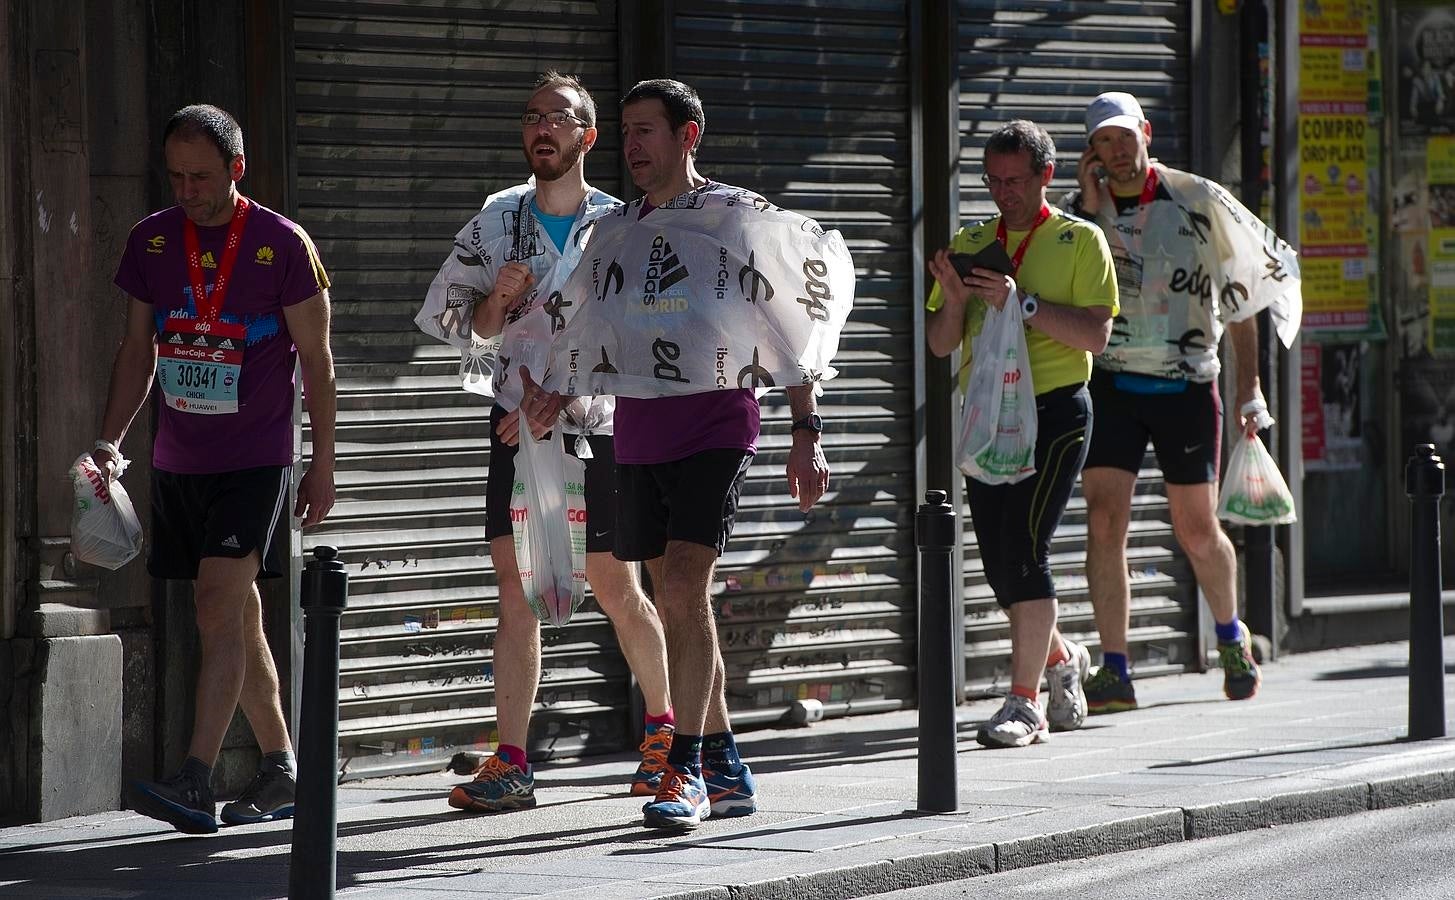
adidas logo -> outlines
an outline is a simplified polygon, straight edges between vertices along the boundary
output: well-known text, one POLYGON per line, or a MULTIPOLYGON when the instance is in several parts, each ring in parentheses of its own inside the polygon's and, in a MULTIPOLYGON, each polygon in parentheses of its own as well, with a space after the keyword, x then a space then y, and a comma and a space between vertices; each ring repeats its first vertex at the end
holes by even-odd
POLYGON ((222 541, 221 546, 233 549, 240 549, 240 543, 236 535, 232 535, 222 541))
POLYGON ((207 347, 208 343, 205 335, 200 335, 191 342, 193 346, 207 347))
POLYGON ((1063 231, 1058 237, 1058 242, 1060 243, 1067 244, 1074 243, 1075 237, 1074 233, 1070 231, 1063 231))
POLYGON ((655 305, 658 293, 663 293, 690 276, 690 272, 677 256, 670 243, 660 234, 654 238, 644 276, 643 289, 643 304, 649 306, 655 305))
POLYGON ((173 344, 182 344, 183 340, 180 334, 174 332, 170 338, 169 337, 168 343, 173 344))
POLYGON ((219 349, 230 350, 235 349, 235 346, 230 339, 224 339, 219 345, 219 349))

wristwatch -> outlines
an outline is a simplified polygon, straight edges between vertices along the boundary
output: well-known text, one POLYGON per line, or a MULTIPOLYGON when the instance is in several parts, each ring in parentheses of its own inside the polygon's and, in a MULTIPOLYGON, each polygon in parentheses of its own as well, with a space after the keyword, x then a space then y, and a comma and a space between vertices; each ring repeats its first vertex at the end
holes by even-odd
POLYGON ((1020 302, 1024 320, 1029 320, 1037 314, 1039 308, 1039 304, 1037 298, 1033 294, 1023 293, 1020 302))
POLYGON ((791 431, 795 432, 802 429, 810 430, 816 434, 822 434, 823 430, 823 422, 819 415, 811 413, 805 417, 793 423, 791 427, 791 431))

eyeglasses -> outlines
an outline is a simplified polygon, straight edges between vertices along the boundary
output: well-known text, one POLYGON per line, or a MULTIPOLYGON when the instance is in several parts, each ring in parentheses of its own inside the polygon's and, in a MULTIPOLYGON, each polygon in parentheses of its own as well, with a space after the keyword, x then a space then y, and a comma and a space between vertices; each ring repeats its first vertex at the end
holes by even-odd
POLYGON ((529 112, 523 114, 520 118, 521 125, 528 127, 537 125, 544 119, 551 127, 556 128, 563 126, 568 120, 581 125, 587 124, 584 120, 565 110, 556 110, 545 113, 529 112))
POLYGON ((1003 187, 1013 189, 1019 189, 1031 182, 1036 176, 1032 175, 1018 176, 1004 179, 987 175, 981 175, 981 182, 991 189, 996 190, 1003 187))

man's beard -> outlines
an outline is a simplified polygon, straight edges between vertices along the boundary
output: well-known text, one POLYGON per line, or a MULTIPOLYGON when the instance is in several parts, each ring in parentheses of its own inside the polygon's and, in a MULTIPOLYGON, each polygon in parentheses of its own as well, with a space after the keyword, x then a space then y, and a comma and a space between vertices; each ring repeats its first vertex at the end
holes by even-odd
POLYGON ((579 138, 573 144, 559 148, 555 157, 542 159, 535 157, 533 151, 540 142, 525 151, 529 167, 538 181, 554 181, 559 179, 574 167, 584 151, 584 140, 579 138))

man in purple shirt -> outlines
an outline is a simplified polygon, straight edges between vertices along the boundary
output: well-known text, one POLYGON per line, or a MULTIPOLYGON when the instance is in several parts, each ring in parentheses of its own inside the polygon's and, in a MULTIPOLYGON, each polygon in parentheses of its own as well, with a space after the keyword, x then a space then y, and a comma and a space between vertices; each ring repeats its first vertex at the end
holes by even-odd
MULTIPOLYGON (((725 672, 709 596, 714 567, 730 536, 744 479, 755 453, 761 420, 754 390, 726 388, 699 393, 643 399, 618 395, 614 436, 619 473, 616 556, 646 562, 666 634, 670 683, 677 724, 662 783, 654 800, 643 808, 647 828, 691 829, 705 817, 745 815, 756 811, 755 783, 750 768, 741 761, 730 728, 724 688, 725 672)), ((694 191, 711 190, 713 184, 696 170, 695 154, 706 121, 700 99, 691 86, 661 78, 636 84, 622 100, 623 151, 635 185, 646 194, 639 215, 649 221, 655 209, 694 191)), ((806 513, 828 488, 829 469, 818 441, 822 429, 811 384, 787 387, 794 422, 787 471, 789 490, 806 513)), ((554 420, 563 402, 560 395, 542 391, 522 368, 526 389, 521 408, 531 420, 545 426, 554 420)))
POLYGON ((103 470, 115 463, 126 431, 157 381, 161 406, 154 449, 153 530, 147 568, 154 577, 192 580, 201 652, 190 753, 177 774, 158 782, 134 781, 126 792, 130 807, 187 833, 212 833, 218 829, 210 777, 227 727, 240 704, 263 753, 256 776, 240 798, 223 806, 222 821, 239 825, 292 815, 295 765, 280 703, 278 678, 263 633, 257 580, 286 574, 287 534, 279 525, 291 480, 295 362, 301 362, 312 433, 313 463, 300 481, 294 513, 308 526, 320 523, 334 503, 335 383, 329 341, 329 281, 312 242, 299 226, 237 192, 245 167, 241 129, 227 112, 199 104, 175 112, 164 129, 164 159, 178 205, 141 220, 129 236, 114 282, 130 297, 127 329, 113 366, 106 409, 93 457, 103 470))

